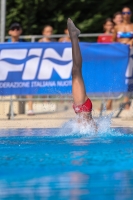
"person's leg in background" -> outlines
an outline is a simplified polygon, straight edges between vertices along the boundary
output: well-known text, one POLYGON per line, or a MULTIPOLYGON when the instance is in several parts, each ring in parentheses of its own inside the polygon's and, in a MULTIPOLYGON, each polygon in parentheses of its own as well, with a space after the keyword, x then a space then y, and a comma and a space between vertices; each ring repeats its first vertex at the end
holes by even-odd
POLYGON ((107 110, 112 110, 112 107, 113 101, 114 100, 111 99, 107 100, 106 107, 107 110))
MULTIPOLYGON (((30 100, 28 102, 28 108, 27 115, 34 115, 33 106, 33 102, 34 101, 30 100)), ((32 97, 33 96, 29 95, 25 97, 27 97, 27 99, 32 99, 32 97)))
POLYGON ((125 96, 123 102, 124 103, 128 103, 124 106, 126 107, 124 108, 128 110, 130 107, 130 102, 129 104, 130 100, 128 96, 125 96))
MULTIPOLYGON (((127 96, 125 96, 123 102, 124 104, 127 103, 124 107, 124 109, 127 109, 127 111, 130 107, 130 98, 127 96)), ((112 108, 113 100, 109 99, 108 101, 107 99, 106 108, 108 110, 112 110, 112 108)))

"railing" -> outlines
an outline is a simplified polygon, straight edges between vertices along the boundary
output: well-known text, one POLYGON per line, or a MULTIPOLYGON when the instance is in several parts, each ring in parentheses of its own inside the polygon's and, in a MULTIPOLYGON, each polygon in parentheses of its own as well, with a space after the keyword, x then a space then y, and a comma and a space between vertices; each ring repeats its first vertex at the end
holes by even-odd
MULTIPOLYGON (((34 102, 39 101, 54 101, 52 102, 57 101, 63 101, 61 100, 67 101, 71 101, 72 103, 73 99, 71 95, 67 95, 69 96, 64 96, 64 98, 60 98, 59 96, 51 97, 50 99, 50 96, 48 96, 44 98, 45 97, 39 97, 41 96, 34 98, 24 98, 18 97, 20 98, 13 99, 11 95, 10 98, 11 99, 6 99, 2 98, 1 97, 0 102, 9 102, 10 104, 9 108, 8 119, 14 119, 13 104, 15 102, 26 102, 30 101, 34 102)), ((91 96, 91 99, 94 100, 100 100, 102 101, 100 113, 99 115, 101 116, 102 114, 102 110, 105 99, 108 100, 108 99, 117 100, 121 99, 123 96, 122 92, 121 94, 118 94, 120 95, 114 97, 114 96, 105 97, 104 95, 102 96, 103 95, 99 96, 91 96)))
MULTIPOLYGON (((44 36, 40 35, 24 35, 26 36, 21 35, 20 38, 23 39, 30 39, 31 42, 34 42, 38 39, 42 38, 44 36)), ((93 37, 97 37, 103 33, 86 33, 84 34, 80 34, 79 37, 89 37, 89 38, 93 37)), ((62 34, 55 34, 48 37, 51 38, 59 38, 67 36, 68 35, 62 34)), ((9 39, 10 37, 11 36, 6 36, 5 39, 9 39)))

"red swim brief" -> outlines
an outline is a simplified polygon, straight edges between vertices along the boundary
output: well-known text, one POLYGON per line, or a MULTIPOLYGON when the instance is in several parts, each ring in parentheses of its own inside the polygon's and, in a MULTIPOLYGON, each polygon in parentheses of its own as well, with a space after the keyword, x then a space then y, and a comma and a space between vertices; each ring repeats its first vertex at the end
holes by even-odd
POLYGON ((87 112, 91 112, 92 110, 92 103, 90 99, 88 98, 85 102, 85 103, 81 105, 77 105, 73 104, 73 108, 75 112, 76 113, 87 112))

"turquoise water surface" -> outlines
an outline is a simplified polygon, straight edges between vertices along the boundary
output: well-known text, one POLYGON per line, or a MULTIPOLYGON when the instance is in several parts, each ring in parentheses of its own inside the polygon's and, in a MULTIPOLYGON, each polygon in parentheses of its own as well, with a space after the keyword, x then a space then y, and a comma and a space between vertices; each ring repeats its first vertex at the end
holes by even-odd
POLYGON ((61 200, 85 200, 83 199, 92 200, 128 200, 133 199, 133 129, 127 128, 118 128, 114 129, 111 129, 101 134, 70 134, 69 129, 68 130, 68 135, 66 130, 63 136, 63 130, 57 129, 22 129, 0 130, 0 199, 8 199, 12 200, 25 199, 32 199, 36 200, 40 199, 61 200))

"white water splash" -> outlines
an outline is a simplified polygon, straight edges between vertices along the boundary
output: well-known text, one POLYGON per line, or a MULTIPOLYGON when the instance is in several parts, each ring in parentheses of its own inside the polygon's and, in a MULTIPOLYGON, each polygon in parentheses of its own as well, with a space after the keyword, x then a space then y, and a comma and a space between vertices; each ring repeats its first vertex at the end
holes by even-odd
POLYGON ((111 135, 114 136, 123 135, 119 132, 114 131, 114 129, 110 128, 111 124, 112 117, 114 113, 113 112, 107 115, 106 112, 106 110, 103 110, 103 116, 101 116, 97 118, 94 119, 94 121, 97 127, 97 130, 95 129, 94 124, 93 122, 88 123, 83 119, 80 118, 80 123, 78 122, 79 118, 79 116, 76 116, 76 118, 68 121, 62 126, 58 135, 63 136, 84 136, 82 135, 91 136, 107 136, 111 135))

